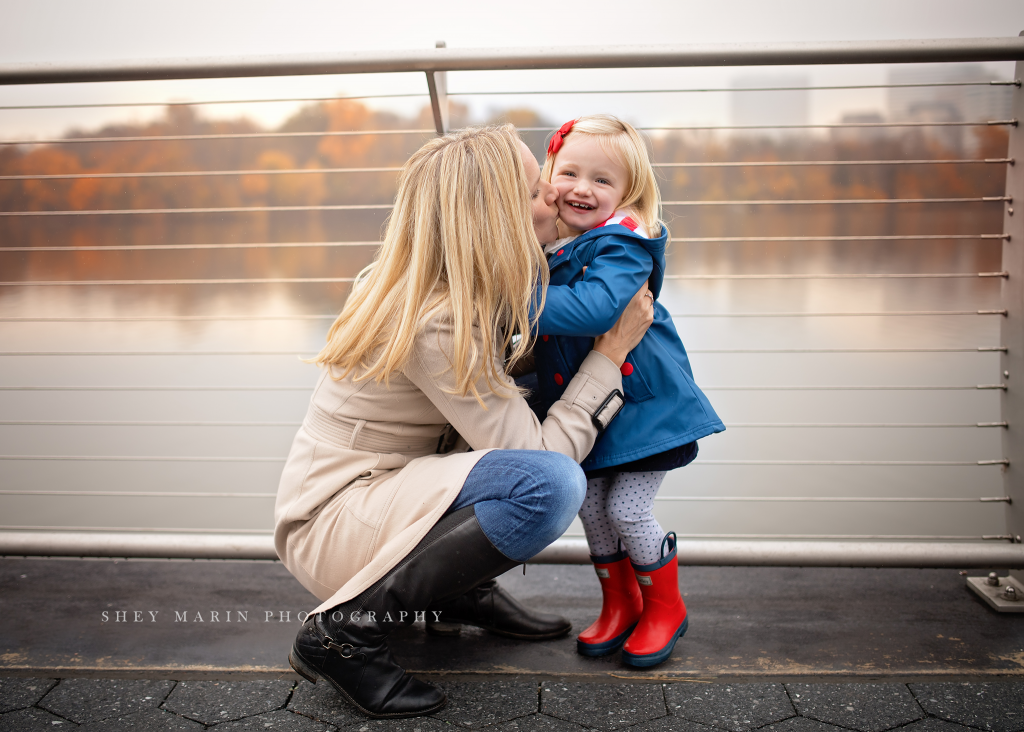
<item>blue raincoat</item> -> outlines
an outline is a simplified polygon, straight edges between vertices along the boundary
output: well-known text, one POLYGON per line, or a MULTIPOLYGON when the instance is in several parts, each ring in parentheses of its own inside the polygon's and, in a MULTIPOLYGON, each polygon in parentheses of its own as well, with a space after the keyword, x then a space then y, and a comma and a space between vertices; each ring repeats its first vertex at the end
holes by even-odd
POLYGON ((688 357, 668 310, 658 301, 664 281, 667 231, 663 228, 659 237, 651 240, 618 223, 595 228, 565 243, 549 256, 550 279, 545 306, 538 321, 536 353, 539 411, 542 415, 561 395, 593 346, 595 337, 610 330, 645 280, 655 298, 654 321, 638 346, 629 355, 622 368, 625 406, 598 440, 581 467, 587 471, 629 463, 686 444, 726 428, 703 393, 695 384, 688 357))

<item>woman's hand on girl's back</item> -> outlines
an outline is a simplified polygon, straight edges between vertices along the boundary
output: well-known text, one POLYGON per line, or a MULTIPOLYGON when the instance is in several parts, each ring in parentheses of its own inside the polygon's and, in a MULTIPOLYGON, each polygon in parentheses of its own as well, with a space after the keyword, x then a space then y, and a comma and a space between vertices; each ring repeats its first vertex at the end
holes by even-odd
POLYGON ((617 322, 609 331, 595 340, 594 350, 604 355, 619 366, 623 364, 630 351, 637 346, 654 320, 654 299, 645 283, 634 296, 617 322))

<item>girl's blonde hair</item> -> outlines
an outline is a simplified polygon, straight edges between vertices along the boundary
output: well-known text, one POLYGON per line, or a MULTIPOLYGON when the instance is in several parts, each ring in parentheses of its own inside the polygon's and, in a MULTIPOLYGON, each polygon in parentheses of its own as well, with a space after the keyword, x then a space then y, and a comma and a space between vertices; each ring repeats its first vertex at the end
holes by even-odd
POLYGON ((532 348, 531 312, 541 312, 548 275, 532 222, 530 198, 518 135, 511 124, 496 127, 470 128, 432 140, 411 156, 400 173, 394 207, 387 224, 385 237, 374 262, 361 272, 345 306, 329 330, 326 347, 311 361, 321 366, 338 366, 337 380, 357 370, 355 381, 371 379, 387 384, 390 376, 404 367, 413 352, 415 338, 425 318, 440 312, 452 326, 453 347, 450 356, 457 394, 472 394, 482 403, 476 384, 482 377, 490 391, 506 398, 517 392, 507 387, 495 366, 495 354, 511 351, 510 358, 517 361, 532 348), (480 348, 474 338, 474 328, 479 328, 480 348))
MULTIPOLYGON (((629 124, 611 115, 597 114, 580 117, 576 120, 566 138, 573 135, 587 135, 597 137, 602 146, 612 154, 617 155, 628 171, 629 178, 626 192, 618 208, 632 208, 650 236, 658 236, 664 223, 661 218, 661 197, 645 140, 636 129, 629 124)), ((550 183, 557 153, 547 155, 541 176, 550 183)))

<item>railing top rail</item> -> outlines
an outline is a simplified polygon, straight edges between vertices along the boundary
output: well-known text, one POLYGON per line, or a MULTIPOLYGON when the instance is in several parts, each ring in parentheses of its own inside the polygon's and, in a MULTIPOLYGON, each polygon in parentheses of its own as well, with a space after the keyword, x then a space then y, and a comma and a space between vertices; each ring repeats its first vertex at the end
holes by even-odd
POLYGON ((686 45, 604 45, 568 47, 529 47, 486 49, 457 49, 447 48, 291 55, 269 55, 167 59, 115 60, 100 62, 62 62, 0 64, 0 85, 125 81, 138 80, 252 77, 370 73, 546 69, 720 66, 972 62, 1024 60, 1024 37, 998 37, 992 38, 841 41, 802 43, 761 43, 686 45))

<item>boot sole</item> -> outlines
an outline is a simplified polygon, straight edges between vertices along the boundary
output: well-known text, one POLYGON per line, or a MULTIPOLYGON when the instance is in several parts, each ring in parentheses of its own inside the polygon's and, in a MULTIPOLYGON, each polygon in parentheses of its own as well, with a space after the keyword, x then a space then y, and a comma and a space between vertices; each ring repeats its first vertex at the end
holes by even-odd
POLYGON ((608 641, 597 643, 587 643, 577 638, 577 654, 590 657, 600 657, 609 655, 619 650, 628 638, 637 625, 635 623, 622 633, 608 641))
POLYGON ((323 676, 310 667, 299 657, 295 653, 290 651, 288 658, 290 665, 295 672, 312 684, 316 684, 318 678, 322 678, 330 684, 344 699, 355 707, 362 713, 367 716, 375 719, 416 717, 430 714, 439 710, 445 706, 447 702, 446 694, 441 702, 431 707, 413 712, 403 713, 376 713, 366 709, 357 702, 339 685, 328 677, 323 676))
POLYGON ((669 643, 663 648, 655 653, 639 655, 630 653, 624 650, 622 654, 622 660, 625 664, 636 667, 650 667, 661 663, 667 659, 671 654, 674 648, 676 641, 684 635, 688 628, 688 617, 687 617, 673 636, 669 643))

